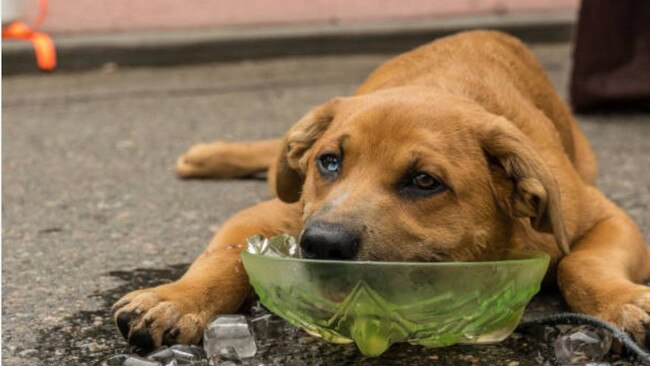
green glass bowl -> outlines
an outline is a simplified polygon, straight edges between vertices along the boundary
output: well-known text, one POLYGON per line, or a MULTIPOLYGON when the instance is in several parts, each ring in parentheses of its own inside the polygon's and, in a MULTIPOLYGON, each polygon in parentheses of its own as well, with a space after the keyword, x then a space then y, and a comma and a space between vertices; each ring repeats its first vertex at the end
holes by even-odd
POLYGON ((394 343, 403 342, 430 347, 442 347, 458 343, 465 344, 493 343, 503 340, 515 329, 529 300, 538 292, 549 263, 549 256, 542 253, 519 254, 508 260, 489 262, 435 262, 431 263, 336 261, 313 260, 263 255, 242 252, 243 262, 253 287, 266 307, 289 322, 333 343, 348 343, 353 341, 365 356, 379 356, 394 343))

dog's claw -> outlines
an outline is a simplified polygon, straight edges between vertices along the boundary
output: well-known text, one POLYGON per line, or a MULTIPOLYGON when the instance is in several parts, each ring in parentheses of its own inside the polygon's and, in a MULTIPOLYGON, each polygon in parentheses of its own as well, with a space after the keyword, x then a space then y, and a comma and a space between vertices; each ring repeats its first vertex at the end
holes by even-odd
POLYGON ((144 351, 151 351, 156 347, 155 343, 152 338, 150 332, 148 328, 144 328, 136 331, 128 338, 128 343, 144 351))
POLYGON ((169 346, 173 345, 177 343, 177 339, 179 332, 178 328, 173 328, 166 330, 164 334, 163 333, 162 344, 168 346, 169 346))
POLYGON ((127 305, 130 301, 130 299, 122 298, 122 299, 115 303, 111 308, 112 313, 115 314, 118 310, 127 305))
POLYGON ((128 339, 130 327, 130 323, 131 317, 130 313, 125 312, 120 314, 117 316, 116 321, 118 328, 120 332, 125 339, 128 339))

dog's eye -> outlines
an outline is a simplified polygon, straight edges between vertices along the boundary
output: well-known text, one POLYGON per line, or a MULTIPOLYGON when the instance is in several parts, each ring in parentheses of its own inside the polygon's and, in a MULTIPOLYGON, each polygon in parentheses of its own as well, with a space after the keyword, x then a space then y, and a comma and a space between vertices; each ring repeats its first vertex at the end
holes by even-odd
POLYGON ((412 183, 416 186, 421 189, 426 189, 428 190, 435 189, 441 185, 441 182, 435 178, 425 173, 417 173, 412 179, 412 183))
POLYGON ((323 154, 317 159, 319 171, 324 175, 332 175, 338 173, 340 169, 340 158, 333 154, 323 154))
POLYGON ((442 181, 435 177, 429 174, 421 172, 418 172, 411 177, 410 184, 411 187, 425 192, 429 194, 438 193, 443 191, 447 189, 447 187, 442 181))

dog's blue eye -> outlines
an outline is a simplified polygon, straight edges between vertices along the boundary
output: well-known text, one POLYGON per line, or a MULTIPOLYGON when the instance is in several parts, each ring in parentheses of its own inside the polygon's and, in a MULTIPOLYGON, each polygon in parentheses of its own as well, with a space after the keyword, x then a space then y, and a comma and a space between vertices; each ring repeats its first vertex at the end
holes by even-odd
POLYGON ((331 175, 339 172, 340 168, 340 161, 339 157, 333 154, 323 154, 318 159, 318 166, 320 171, 324 174, 331 175))

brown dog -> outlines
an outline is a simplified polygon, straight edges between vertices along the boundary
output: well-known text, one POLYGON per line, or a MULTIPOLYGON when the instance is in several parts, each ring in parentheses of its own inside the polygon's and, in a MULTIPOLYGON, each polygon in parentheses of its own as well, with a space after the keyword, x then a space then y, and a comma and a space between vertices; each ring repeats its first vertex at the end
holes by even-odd
POLYGON ((114 305, 116 323, 130 343, 146 349, 162 344, 199 342, 205 323, 219 313, 234 313, 251 290, 239 256, 246 238, 255 234, 272 235, 286 232, 299 236, 302 252, 305 257, 395 261, 475 261, 501 258, 509 248, 543 249, 554 258, 551 272, 571 309, 599 317, 631 333, 640 342, 645 341, 650 323, 650 289, 640 283, 650 276, 650 253, 637 227, 628 216, 594 187, 597 162, 586 138, 529 51, 518 40, 497 32, 473 31, 441 39, 393 59, 374 71, 354 96, 335 99, 311 111, 291 128, 283 140, 243 143, 217 143, 195 146, 179 159, 177 169, 179 176, 231 178, 269 169, 270 184, 278 197, 240 212, 225 223, 206 250, 177 282, 131 292, 114 305))

